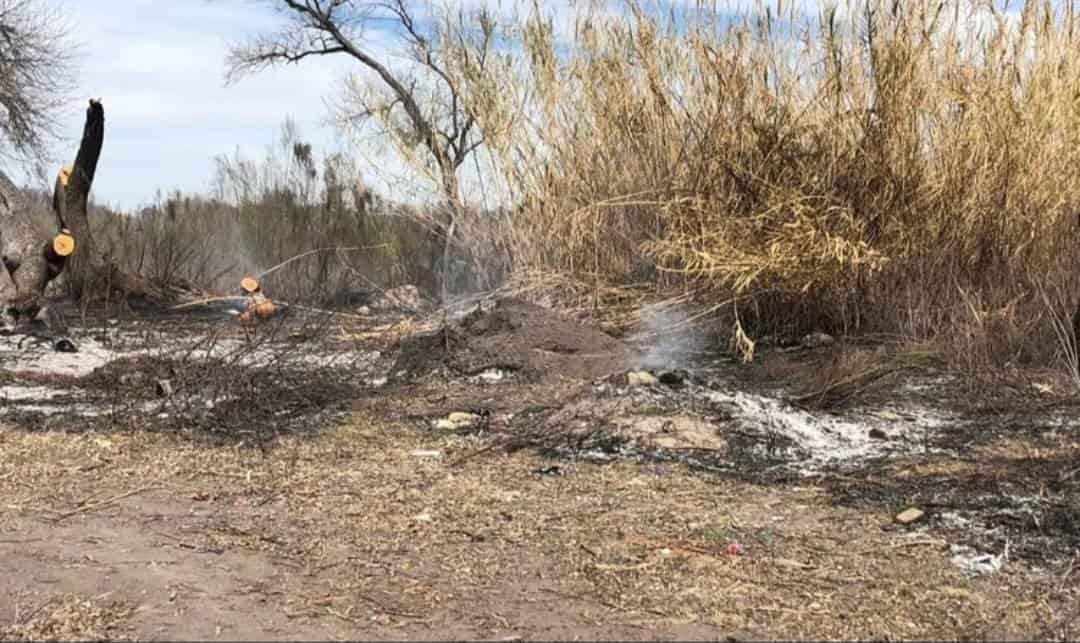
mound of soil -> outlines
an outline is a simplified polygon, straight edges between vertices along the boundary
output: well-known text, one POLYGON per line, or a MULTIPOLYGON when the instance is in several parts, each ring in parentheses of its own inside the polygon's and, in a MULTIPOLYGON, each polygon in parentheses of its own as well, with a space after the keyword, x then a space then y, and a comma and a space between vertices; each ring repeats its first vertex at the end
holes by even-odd
POLYGON ((578 379, 595 379, 626 368, 630 350, 627 345, 602 331, 565 318, 555 312, 517 298, 494 300, 493 306, 479 306, 458 322, 450 323, 438 331, 406 339, 392 371, 393 379, 416 377, 446 368, 456 375, 471 376, 494 370, 507 371, 531 379, 553 376, 578 379))

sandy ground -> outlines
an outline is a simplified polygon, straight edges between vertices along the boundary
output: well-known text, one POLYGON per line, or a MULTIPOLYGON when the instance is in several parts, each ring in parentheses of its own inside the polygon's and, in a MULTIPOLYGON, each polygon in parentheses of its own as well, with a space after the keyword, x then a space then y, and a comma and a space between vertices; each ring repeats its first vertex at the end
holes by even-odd
MULTIPOLYGON (((108 415, 100 375, 50 379, 9 369, 8 392, 42 385, 75 396, 43 411, 10 394, 0 428, 0 578, 0 638, 262 639, 853 639, 1074 639, 1080 636, 1080 570, 1076 570, 1080 508, 1080 435, 1069 421, 1071 406, 956 405, 951 416, 906 392, 837 414, 787 408, 771 390, 718 386, 714 377, 702 384, 625 386, 619 375, 599 380, 438 377, 387 385, 369 368, 341 405, 310 397, 325 412, 303 414, 309 421, 257 441, 264 427, 231 427, 240 437, 212 429, 215 423, 262 422, 298 405, 298 393, 281 409, 254 395, 270 412, 244 414, 219 399, 197 430, 176 430, 180 422, 195 418, 188 407, 152 413, 134 404, 108 415), (961 565, 964 545, 977 554, 1001 556, 996 572, 980 574, 961 565), (476 413, 480 421, 452 429, 437 425, 451 411, 476 413), (860 421, 891 436, 878 448, 850 427, 860 421), (896 514, 914 505, 926 514, 908 525, 897 524, 896 514), (63 414, 63 404, 89 404, 102 415, 63 414), (840 462, 822 455, 851 446, 840 462)), ((151 402, 154 375, 124 383, 123 396, 151 402)), ((388 365, 375 340, 357 350, 388 365)), ((195 384, 176 369, 172 379, 195 384)))

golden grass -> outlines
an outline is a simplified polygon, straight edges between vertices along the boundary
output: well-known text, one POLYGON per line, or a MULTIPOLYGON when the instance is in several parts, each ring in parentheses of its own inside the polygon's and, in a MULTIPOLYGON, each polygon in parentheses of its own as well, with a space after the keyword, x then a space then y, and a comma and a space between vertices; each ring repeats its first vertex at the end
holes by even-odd
POLYGON ((902 3, 868 0, 807 16, 769 3, 737 20, 725 20, 703 3, 679 19, 634 1, 626 17, 580 21, 567 44, 541 13, 526 18, 513 33, 522 53, 481 71, 460 51, 454 67, 484 128, 495 172, 519 205, 509 237, 518 277, 589 284, 597 298, 640 283, 661 298, 691 292, 706 304, 737 299, 740 322, 751 337, 784 328, 799 332, 818 328, 898 333, 910 338, 975 341, 980 333, 998 362, 1046 360, 1059 346, 1037 287, 1042 283, 1067 283, 1075 273, 1080 187, 1080 39, 1073 9, 1028 1, 1017 14, 1004 14, 985 3, 919 0, 902 3), (1003 326, 991 333, 985 326, 1001 310, 1003 326))

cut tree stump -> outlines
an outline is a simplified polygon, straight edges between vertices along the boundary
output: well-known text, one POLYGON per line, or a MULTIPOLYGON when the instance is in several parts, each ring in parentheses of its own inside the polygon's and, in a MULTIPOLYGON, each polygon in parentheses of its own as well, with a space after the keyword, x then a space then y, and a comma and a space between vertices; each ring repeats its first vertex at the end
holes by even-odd
POLYGON ((0 255, 4 268, 0 290, 4 298, 2 304, 5 323, 9 326, 37 318, 43 307, 45 289, 68 265, 89 253, 89 227, 86 213, 89 194, 102 147, 104 132, 104 111, 100 101, 91 100, 87 112, 83 137, 73 165, 63 167, 58 174, 54 189, 53 204, 57 231, 45 237, 40 227, 31 219, 30 210, 21 202, 17 187, 5 176, 0 173, 0 255))
MULTIPOLYGON (((74 163, 61 168, 55 181, 52 205, 56 220, 56 232, 43 234, 39 224, 33 222, 28 208, 19 202, 18 188, 0 172, 0 253, 5 269, 0 271, 0 314, 8 327, 31 321, 44 311, 45 290, 49 283, 65 270, 68 292, 83 302, 118 293, 122 296, 162 301, 186 291, 179 289, 165 291, 152 285, 139 275, 123 270, 95 245, 88 218, 89 196, 103 144, 105 123, 104 109, 100 101, 90 99, 84 129, 74 163)), ((61 320, 57 317, 43 316, 51 330, 61 320)))

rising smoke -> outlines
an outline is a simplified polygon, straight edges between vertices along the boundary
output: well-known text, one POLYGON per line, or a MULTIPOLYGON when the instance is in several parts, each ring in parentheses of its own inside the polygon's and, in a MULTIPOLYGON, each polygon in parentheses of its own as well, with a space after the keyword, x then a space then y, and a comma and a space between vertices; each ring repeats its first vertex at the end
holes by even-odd
POLYGON ((642 323, 642 330, 630 339, 642 348, 631 359, 630 368, 653 370, 690 368, 705 350, 707 342, 707 332, 691 319, 691 314, 682 306, 645 306, 639 312, 642 323))

